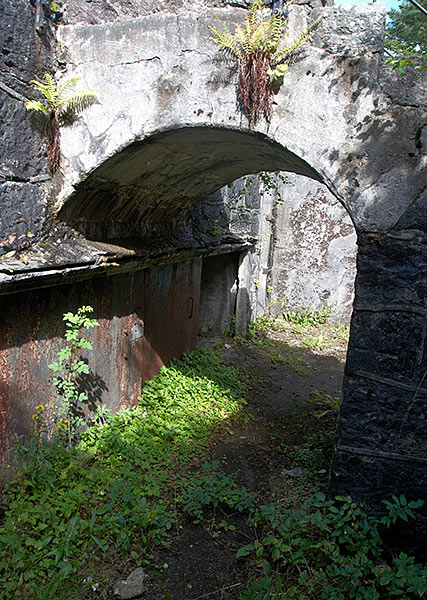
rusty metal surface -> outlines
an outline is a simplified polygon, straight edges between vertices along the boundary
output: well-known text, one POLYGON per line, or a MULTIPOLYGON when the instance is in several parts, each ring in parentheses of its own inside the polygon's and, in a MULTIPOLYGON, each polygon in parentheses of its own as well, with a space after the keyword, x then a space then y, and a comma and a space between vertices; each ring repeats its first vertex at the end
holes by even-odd
POLYGON ((102 404, 115 411, 121 406, 134 405, 144 383, 155 375, 162 365, 194 348, 196 344, 201 271, 201 258, 188 261, 105 278, 96 278, 86 281, 0 297, 0 452, 3 459, 7 456, 13 436, 24 437, 31 431, 33 414, 36 406, 43 403, 49 418, 54 415, 56 398, 52 382, 53 372, 47 368, 63 345, 65 328, 61 316, 68 311, 75 312, 81 305, 92 305, 100 326, 88 332, 86 336, 93 342, 93 350, 86 354, 91 371, 83 384, 90 397, 90 409, 102 404))

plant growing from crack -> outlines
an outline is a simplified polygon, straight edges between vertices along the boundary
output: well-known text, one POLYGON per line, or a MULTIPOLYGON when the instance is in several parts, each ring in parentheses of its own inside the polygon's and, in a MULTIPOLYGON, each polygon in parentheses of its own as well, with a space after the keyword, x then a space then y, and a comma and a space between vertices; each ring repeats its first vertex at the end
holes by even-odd
POLYGON ((212 35, 209 39, 228 52, 238 61, 238 74, 239 96, 242 107, 250 122, 255 122, 262 113, 267 119, 271 118, 273 88, 281 85, 291 57, 300 46, 307 42, 314 34, 314 28, 318 24, 319 18, 309 25, 294 42, 284 44, 284 40, 289 33, 287 26, 287 21, 283 13, 273 14, 268 18, 264 15, 265 3, 261 0, 254 0, 250 6, 244 24, 235 24, 234 33, 219 19, 221 27, 212 26, 208 27, 212 35))
POLYGON ((60 156, 60 127, 72 124, 78 115, 85 109, 97 102, 98 94, 90 89, 79 92, 72 91, 79 81, 81 77, 73 77, 57 85, 54 79, 48 72, 42 76, 42 81, 32 80, 33 86, 43 95, 45 102, 34 100, 26 102, 25 107, 34 117, 38 126, 42 129, 45 137, 47 150, 48 166, 51 173, 55 172, 59 164, 60 156))

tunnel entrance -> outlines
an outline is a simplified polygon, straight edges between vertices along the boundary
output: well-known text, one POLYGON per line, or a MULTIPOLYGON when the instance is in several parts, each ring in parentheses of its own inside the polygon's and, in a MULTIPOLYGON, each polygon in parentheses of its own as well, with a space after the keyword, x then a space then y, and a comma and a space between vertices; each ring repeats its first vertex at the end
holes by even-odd
MULTIPOLYGON (((279 298, 283 292, 278 283, 284 279, 294 284, 288 274, 270 282, 272 260, 278 260, 287 268, 292 265, 292 248, 295 244, 275 246, 273 242, 278 230, 289 233, 290 211, 272 209, 259 220, 270 228, 267 236, 250 226, 245 231, 228 227, 205 203, 207 197, 238 178, 254 172, 290 172, 334 188, 325 175, 266 134, 216 127, 203 126, 162 131, 143 140, 133 142, 100 165, 80 183, 56 212, 65 233, 60 243, 51 238, 52 255, 60 266, 43 286, 64 283, 63 273, 72 274, 78 287, 79 281, 119 275, 128 278, 126 305, 118 307, 113 286, 107 293, 114 309, 103 325, 114 337, 121 335, 135 306, 141 306, 141 297, 129 274, 189 261, 198 273, 196 287, 200 285, 203 260, 206 266, 203 287, 208 290, 223 259, 213 257, 228 255, 239 256, 238 283, 235 316, 249 315, 238 334, 244 336, 246 323, 264 311, 273 292, 279 298), (78 260, 66 251, 74 244, 80 248, 78 260), (257 260, 262 255, 267 262, 257 260)), ((408 422, 404 437, 393 416, 398 410, 380 414, 376 405, 376 390, 380 390, 382 403, 387 396, 384 386, 404 368, 387 349, 393 339, 409 341, 400 333, 405 321, 390 313, 370 308, 369 303, 373 292, 393 271, 379 271, 375 262, 382 251, 382 244, 401 244, 392 237, 363 234, 363 244, 359 235, 358 263, 364 265, 356 287, 357 314, 353 318, 347 362, 337 452, 331 481, 335 492, 357 493, 356 479, 363 476, 374 507, 380 500, 364 475, 365 466, 373 472, 383 468, 390 476, 383 489, 390 489, 396 479, 393 469, 395 441, 406 454, 409 447, 414 448, 414 460, 403 457, 404 468, 411 474, 418 472, 420 461, 408 422), (371 445, 385 439, 388 445, 385 457, 371 445), (357 477, 349 468, 357 462, 357 477), (380 333, 372 340, 371 327, 380 333), (366 406, 362 415, 355 407, 366 406), (381 414, 390 414, 385 423, 381 414), (366 438, 364 431, 375 432, 366 438)), ((196 294, 185 291, 187 283, 185 274, 178 294, 187 301, 175 304, 165 286, 164 296, 170 298, 166 320, 160 310, 158 323, 145 324, 144 331, 153 353, 151 362, 160 366, 172 358, 195 347, 199 320, 196 294), (172 336, 168 328, 170 321, 177 325, 172 336), (181 325, 187 336, 180 337, 181 325)), ((420 337, 423 327, 414 327, 410 353, 419 358, 404 364, 414 364, 416 373, 399 375, 397 399, 404 386, 406 395, 411 397, 422 363, 418 350, 422 345, 420 337)), ((4 389, 14 389, 3 413, 6 431, 21 418, 15 407, 26 395, 29 383, 27 377, 23 390, 17 390, 7 379, 10 369, 4 368, 4 389)), ((48 362, 59 341, 50 344, 49 335, 42 335, 37 315, 31 314, 25 327, 40 343, 37 350, 48 362)), ((110 372, 105 360, 99 364, 101 379, 125 381, 130 356, 121 353, 110 372)), ((321 194, 309 192, 305 222, 312 222, 319 207, 327 206, 321 194)), ((13 338, 2 359, 5 366, 17 363, 21 349, 13 338)), ((233 289, 226 291, 227 314, 232 315, 233 289)), ((289 234, 288 240, 306 240, 305 231, 289 234)), ((312 282, 309 268, 300 287, 306 290, 312 282)), ((332 263, 341 247, 331 244, 329 255, 332 263)), ((203 324, 209 310, 202 293, 203 324)), ((411 491, 399 474, 398 489, 411 491)), ((116 398, 115 402, 135 403, 136 396, 131 398, 116 398)), ((235 277, 234 257, 228 267, 231 279, 235 277)), ((58 315, 69 309, 67 303, 57 305, 58 315)), ((27 372, 35 379, 32 384, 36 389, 38 373, 27 372)), ((17 277, 13 285, 29 285, 17 277)), ((419 428, 415 411, 410 421, 419 428)), ((350 231, 346 225, 343 236, 350 237, 350 231)), ((33 408, 23 401, 30 415, 33 408)), ((217 317, 215 328, 223 325, 217 317)))
MULTIPOLYGON (((97 374, 106 385, 101 400, 115 410, 121 403, 135 404, 142 384, 173 358, 195 348, 198 331, 221 333, 233 324, 237 335, 245 335, 249 322, 264 312, 281 292, 272 269, 279 247, 274 245, 278 227, 277 190, 274 171, 291 171, 318 183, 323 178, 305 161, 264 134, 230 128, 190 127, 162 131, 141 141, 135 141, 106 160, 79 184, 57 213, 62 237, 58 240, 57 228, 43 246, 60 266, 53 275, 41 280, 38 305, 43 313, 21 310, 22 331, 37 340, 36 351, 40 357, 38 371, 23 369, 27 374, 21 385, 8 379, 12 376, 8 364, 28 364, 24 346, 14 334, 13 318, 7 328, 8 347, 4 353, 4 390, 14 390, 4 395, 4 431, 10 430, 23 417, 12 398, 25 397, 29 421, 32 410, 41 400, 35 392, 29 405, 26 397, 29 387, 46 391, 36 380, 52 360, 59 346, 60 315, 77 307, 71 305, 72 298, 80 298, 83 305, 93 301, 95 310, 101 306, 102 322, 94 342, 97 374), (236 204, 231 187, 237 178, 264 170, 264 181, 256 183, 255 195, 238 193, 243 202, 236 204), (63 294, 61 284, 53 296, 50 291, 58 283, 71 285, 72 293, 63 294), (116 348, 112 364, 104 350, 109 342, 116 348), (83 298, 91 288, 93 300, 83 298), (133 327, 141 334, 133 336, 133 327), (56 308, 53 316, 52 301, 56 308)), ((34 293, 28 284, 28 299, 34 293)))

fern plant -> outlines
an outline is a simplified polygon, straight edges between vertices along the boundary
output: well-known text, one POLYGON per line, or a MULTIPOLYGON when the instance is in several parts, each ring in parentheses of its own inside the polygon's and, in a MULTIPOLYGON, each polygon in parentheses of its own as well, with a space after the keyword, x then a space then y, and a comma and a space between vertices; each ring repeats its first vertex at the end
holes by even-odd
POLYGON ((59 165, 60 153, 60 125, 70 125, 81 112, 96 102, 98 97, 95 91, 89 90, 78 92, 72 91, 79 81, 81 77, 73 77, 58 85, 50 74, 46 73, 42 76, 42 81, 32 80, 33 86, 43 95, 45 102, 33 100, 26 102, 26 109, 31 112, 44 133, 46 142, 48 163, 49 169, 53 173, 59 165))
MULTIPOLYGON (((209 39, 237 59, 239 68, 238 72, 239 98, 243 109, 250 121, 256 121, 262 112, 267 119, 271 118, 271 105, 274 85, 282 82, 284 74, 288 67, 289 60, 298 48, 309 40, 314 34, 314 29, 320 19, 318 19, 306 28, 294 42, 285 45, 285 39, 289 33, 286 19, 283 12, 266 17, 264 13, 265 5, 262 0, 254 0, 250 5, 244 24, 235 24, 234 34, 219 18, 220 27, 210 25, 209 29, 212 35, 209 39)), ((293 1, 286 3, 285 8, 293 1)))

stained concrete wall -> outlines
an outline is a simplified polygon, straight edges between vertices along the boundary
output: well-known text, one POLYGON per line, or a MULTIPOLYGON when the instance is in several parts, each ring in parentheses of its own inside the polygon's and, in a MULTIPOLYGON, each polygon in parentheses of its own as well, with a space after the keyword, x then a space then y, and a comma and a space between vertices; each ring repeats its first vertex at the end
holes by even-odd
MULTIPOLYGON (((284 311, 316 311, 328 307, 331 311, 331 321, 338 323, 349 323, 352 311, 354 294, 354 280, 356 272, 357 238, 355 229, 347 211, 325 186, 308 178, 291 173, 264 173, 264 181, 254 175, 234 182, 207 199, 194 214, 195 223, 203 222, 205 227, 228 230, 233 233, 254 238, 253 248, 242 256, 240 268, 240 282, 236 272, 234 287, 242 292, 244 286, 247 297, 244 312, 237 317, 242 324, 241 334, 245 333, 243 323, 248 323, 264 313, 279 314, 284 311)), ((211 296, 217 289, 218 297, 224 297, 221 284, 211 289, 211 296)), ((225 316, 231 314, 228 302, 223 305, 225 316)), ((228 282, 228 274, 224 270, 224 279, 228 282)), ((224 318, 221 327, 225 328, 224 318)))
MULTIPOLYGON (((252 0, 124 0, 98 0, 94 3, 87 0, 67 0, 61 22, 74 24, 80 22, 84 23, 95 24, 110 22, 143 16, 165 11, 171 13, 177 13, 185 11, 196 14, 208 8, 215 10, 229 6, 234 7, 247 8, 252 0)), ((309 7, 333 5, 333 0, 296 0, 296 4, 305 5, 309 7)))
POLYGON ((233 322, 236 312, 236 301, 239 283, 238 276, 239 253, 233 253, 203 259, 200 297, 199 320, 198 330, 200 335, 223 335, 225 331, 233 322))
POLYGON ((357 236, 348 212, 325 186, 307 178, 288 174, 288 184, 280 183, 281 201, 276 205, 275 220, 274 249, 272 259, 271 282, 271 302, 273 311, 281 311, 283 304, 286 310, 294 311, 311 310, 317 311, 327 306, 331 309, 331 319, 336 322, 349 323, 353 307, 354 289, 354 280, 356 272, 357 236))

